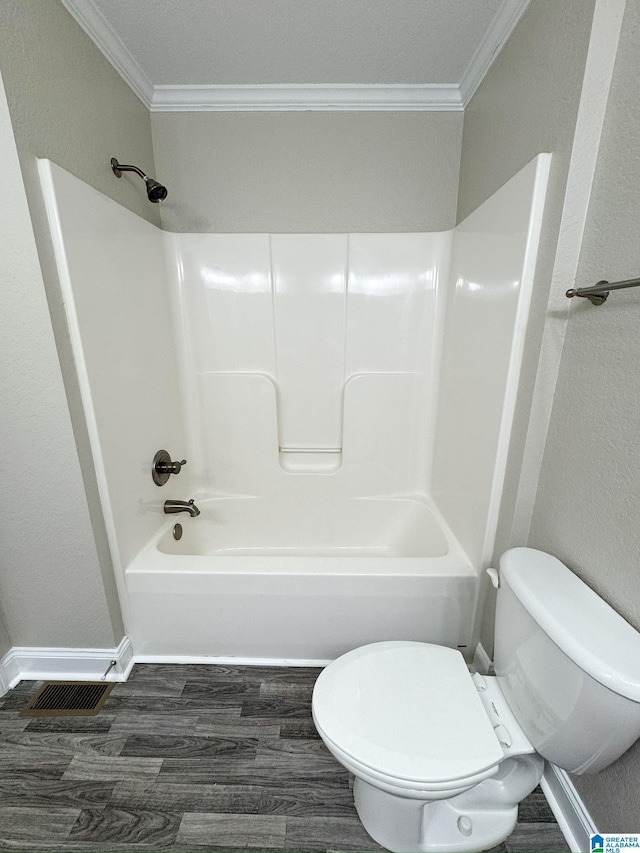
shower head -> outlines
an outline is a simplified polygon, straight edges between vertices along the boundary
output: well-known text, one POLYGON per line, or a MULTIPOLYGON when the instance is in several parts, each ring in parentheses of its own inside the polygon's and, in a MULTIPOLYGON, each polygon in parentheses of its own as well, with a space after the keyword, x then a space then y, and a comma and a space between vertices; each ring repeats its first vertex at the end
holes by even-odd
POLYGON ((166 188, 161 184, 152 178, 148 177, 145 173, 136 166, 130 165, 119 164, 115 158, 111 158, 111 167, 116 177, 120 178, 123 171, 132 171, 139 175, 145 182, 146 186, 148 199, 153 203, 158 203, 162 201, 166 198, 168 193, 166 188))
POLYGON ((153 179, 146 176, 145 180, 147 188, 147 193, 149 200, 153 203, 158 203, 162 201, 166 198, 168 193, 166 187, 153 179))

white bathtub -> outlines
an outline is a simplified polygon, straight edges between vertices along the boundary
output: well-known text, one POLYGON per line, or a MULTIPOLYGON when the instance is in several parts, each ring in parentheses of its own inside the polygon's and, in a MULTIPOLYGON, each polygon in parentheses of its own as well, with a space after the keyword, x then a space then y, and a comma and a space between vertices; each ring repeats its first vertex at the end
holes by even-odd
POLYGON ((306 506, 299 500, 286 504, 262 498, 209 498, 196 501, 202 515, 192 519, 186 514, 172 515, 159 533, 124 572, 129 602, 129 631, 137 657, 148 660, 230 658, 295 662, 326 662, 363 643, 392 639, 420 640, 465 648, 470 640, 478 578, 456 541, 423 499, 354 498, 306 506), (183 527, 183 537, 176 542, 172 532, 176 522, 183 527))

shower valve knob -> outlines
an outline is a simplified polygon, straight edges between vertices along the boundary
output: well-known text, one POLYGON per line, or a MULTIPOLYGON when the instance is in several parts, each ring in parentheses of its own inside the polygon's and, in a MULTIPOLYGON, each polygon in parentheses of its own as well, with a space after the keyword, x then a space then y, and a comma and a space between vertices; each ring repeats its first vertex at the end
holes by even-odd
POLYGON ((165 484, 168 480, 171 474, 179 474, 183 466, 187 464, 187 460, 176 461, 172 461, 169 453, 165 450, 159 450, 154 457, 152 468, 152 477, 155 483, 160 486, 165 484))

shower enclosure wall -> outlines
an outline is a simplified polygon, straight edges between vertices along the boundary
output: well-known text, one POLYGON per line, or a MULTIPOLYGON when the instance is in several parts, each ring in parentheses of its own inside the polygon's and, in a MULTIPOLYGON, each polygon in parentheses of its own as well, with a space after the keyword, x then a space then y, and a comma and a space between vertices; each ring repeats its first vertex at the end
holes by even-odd
POLYGON ((39 163, 127 631, 139 659, 233 658, 325 661, 362 643, 388 639, 414 639, 472 648, 480 574, 491 554, 505 465, 549 162, 542 154, 453 231, 428 234, 166 234, 46 160, 39 163), (189 464, 160 489, 151 479, 151 459, 161 447, 189 464), (163 515, 164 500, 194 498, 202 514, 163 515), (177 521, 184 527, 181 540, 171 534, 177 521))

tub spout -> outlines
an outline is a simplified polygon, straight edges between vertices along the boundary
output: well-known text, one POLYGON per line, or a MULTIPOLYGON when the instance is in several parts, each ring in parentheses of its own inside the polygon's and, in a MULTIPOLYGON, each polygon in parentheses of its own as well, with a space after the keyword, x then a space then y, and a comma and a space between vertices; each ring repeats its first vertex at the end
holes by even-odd
POLYGON ((169 514, 184 512, 188 512, 191 517, 195 517, 199 515, 200 511, 194 502, 194 499, 190 499, 188 502, 177 500, 167 500, 164 504, 164 513, 169 514))

